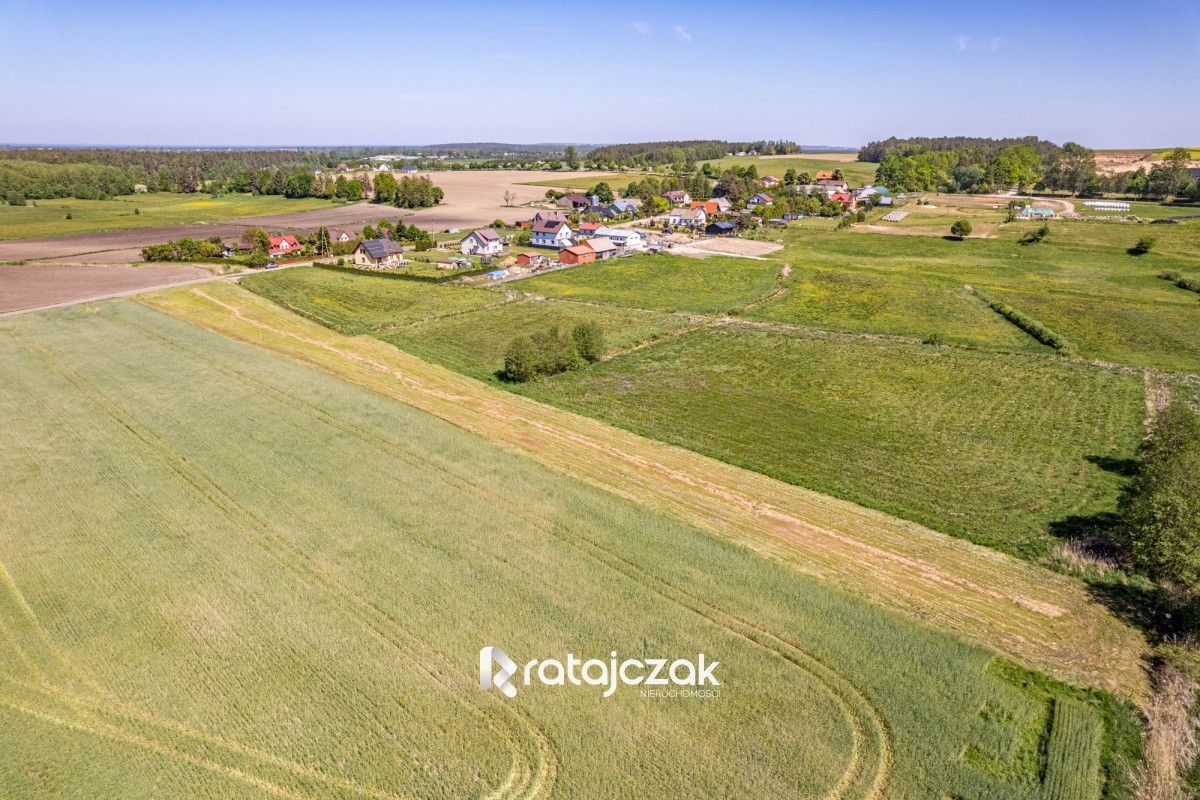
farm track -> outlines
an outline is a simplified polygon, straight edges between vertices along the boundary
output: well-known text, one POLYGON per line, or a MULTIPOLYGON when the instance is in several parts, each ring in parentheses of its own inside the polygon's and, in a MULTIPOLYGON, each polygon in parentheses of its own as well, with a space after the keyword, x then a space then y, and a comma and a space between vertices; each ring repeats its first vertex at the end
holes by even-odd
MULTIPOLYGON (((400 620, 317 564, 224 490, 219 484, 89 381, 56 361, 52 353, 20 340, 14 332, 18 343, 67 381, 104 414, 138 440, 149 456, 163 464, 242 534, 309 589, 325 596, 358 622, 365 631, 395 651, 442 686, 452 696, 482 718, 511 749, 514 764, 505 782, 489 798, 544 798, 550 794, 558 764, 551 743, 531 719, 509 704, 496 700, 494 695, 460 691, 459 687, 473 683, 474 675, 467 675, 444 654, 429 648, 419 636, 406 628, 400 620), (460 680, 449 677, 459 672, 460 680)), ((72 728, 110 736, 258 785, 258 777, 169 747, 158 739, 130 733, 127 729, 107 723, 97 727, 30 707, 0 693, 8 707, 72 728)), ((14 638, 11 643, 37 678, 48 684, 52 697, 85 701, 48 680, 14 638)), ((61 662, 90 686, 109 697, 105 710, 119 714, 132 711, 59 655, 61 662)), ((185 735, 244 754, 255 752, 241 745, 189 730, 185 735)), ((134 710, 133 716, 181 733, 187 730, 176 723, 134 710)), ((47 647, 54 647, 26 604, 19 602, 47 647)), ((306 797, 289 793, 286 788, 265 782, 259 787, 281 796, 306 797)), ((357 787, 351 791, 381 798, 397 797, 369 787, 357 787)), ((5 570, 7 593, 20 600, 19 591, 5 570)), ((256 753, 255 759, 274 759, 266 754, 256 753)), ((295 768, 312 772, 301 765, 290 765, 295 768)), ((321 780, 340 781, 322 776, 321 780)))
POLYGON ((367 337, 344 337, 299 318, 235 286, 223 285, 155 293, 142 301, 168 313, 330 371, 426 411, 601 488, 747 546, 804 572, 1075 684, 1100 686, 1141 702, 1148 693, 1141 658, 1146 649, 1145 640, 1096 603, 1077 581, 909 523, 642 437, 496 389, 429 364, 367 337))

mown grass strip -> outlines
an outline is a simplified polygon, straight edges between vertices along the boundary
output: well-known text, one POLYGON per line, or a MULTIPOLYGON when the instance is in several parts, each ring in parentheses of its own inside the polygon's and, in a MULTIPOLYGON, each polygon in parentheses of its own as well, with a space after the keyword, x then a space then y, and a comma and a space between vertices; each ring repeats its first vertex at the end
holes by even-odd
POLYGON ((1007 303, 990 297, 976 288, 971 288, 971 292, 990 307, 994 311, 1038 341, 1068 356, 1074 353, 1074 347, 1065 337, 1047 328, 1044 324, 1007 303))
POLYGON ((1099 776, 1103 731, 1098 715, 1086 704, 1071 698, 1058 698, 1055 702, 1046 755, 1046 769, 1042 787, 1042 800, 1097 800, 1100 796, 1099 776))

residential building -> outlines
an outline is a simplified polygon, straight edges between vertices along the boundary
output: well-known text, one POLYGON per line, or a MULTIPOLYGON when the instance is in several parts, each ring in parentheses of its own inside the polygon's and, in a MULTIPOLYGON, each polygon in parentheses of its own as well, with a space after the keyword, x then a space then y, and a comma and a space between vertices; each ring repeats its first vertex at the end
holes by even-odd
POLYGON ((699 208, 703 208, 707 216, 712 217, 720 213, 718 204, 714 201, 693 201, 690 205, 691 209, 699 208))
POLYGON ((331 243, 341 243, 353 241, 357 237, 348 231, 343 229, 330 229, 329 233, 331 243))
POLYGON ((707 221, 707 215, 704 209, 700 208, 674 209, 669 213, 668 222, 672 227, 703 227, 707 221))
POLYGON ((751 206, 764 206, 773 204, 773 199, 768 195, 760 193, 749 199, 748 204, 751 206))
POLYGON ((727 214, 733 211, 732 203, 726 197, 714 197, 710 202, 715 203, 717 208, 717 213, 722 214, 727 214))
POLYGON ((819 171, 814 175, 814 180, 818 182, 818 183, 823 180, 833 180, 834 176, 834 171, 819 171))
POLYGON ((572 230, 565 221, 554 220, 538 221, 536 218, 531 230, 531 245, 539 247, 546 247, 558 249, 571 245, 574 240, 572 230))
POLYGON ((600 227, 596 232, 597 236, 609 239, 620 248, 631 249, 642 249, 645 245, 644 237, 638 231, 627 228, 600 227))
POLYGON ((567 215, 564 212, 555 210, 542 210, 535 213, 533 220, 534 224, 547 221, 557 221, 567 223, 568 221, 567 215))
POLYGON ((614 201, 610 207, 619 213, 636 213, 640 207, 641 201, 634 198, 622 198, 614 201))
POLYGON ((356 266, 374 269, 396 267, 405 263, 402 256, 403 250, 400 244, 389 239, 371 239, 362 241, 354 252, 354 262, 356 266))
POLYGON ((762 181, 763 185, 767 187, 773 187, 780 184, 780 180, 773 176, 768 175, 764 177, 763 176, 762 181))
POLYGON ((298 252, 302 247, 294 235, 290 235, 269 237, 269 244, 268 253, 272 256, 281 256, 290 254, 294 251, 298 252))
POLYGON ((851 211, 855 210, 857 203, 857 199, 854 194, 847 192, 834 192, 829 195, 830 202, 839 204, 851 211))
POLYGON ((879 195, 878 205, 883 206, 888 206, 892 205, 892 199, 890 191, 886 187, 866 186, 857 191, 856 195, 859 202, 867 201, 871 200, 874 195, 879 195))
POLYGON ((489 228, 475 230, 460 242, 460 250, 463 255, 475 255, 479 256, 494 255, 500 253, 504 247, 503 238, 494 230, 489 228))
POLYGON ((597 222, 584 222, 578 225, 578 235, 582 238, 590 237, 596 235, 596 231, 603 225, 597 222))
POLYGON ((714 236, 724 236, 733 234, 736 230, 736 223, 727 221, 720 221, 709 224, 705 229, 706 234, 714 236))
POLYGON ((569 194, 561 198, 557 201, 560 206, 575 209, 585 209, 591 207, 591 201, 588 197, 578 194, 569 194))
POLYGON ((619 247, 610 239, 603 237, 597 237, 586 240, 585 244, 593 250, 596 260, 603 260, 615 257, 619 254, 619 247))
POLYGON ((516 258, 516 262, 518 266, 527 267, 531 269, 536 269, 543 268, 549 265, 549 256, 537 253, 521 253, 516 258))
POLYGON ((661 196, 674 206, 681 207, 686 207, 690 205, 692 201, 690 194, 683 190, 672 190, 665 193, 661 196))
POLYGON ((418 167, 414 165, 404 165, 398 168, 398 172, 406 174, 414 174, 418 172, 418 167))
POLYGON ((568 247, 561 250, 559 254, 560 261, 564 264, 574 265, 595 262, 596 255, 592 248, 585 243, 579 245, 568 247))
POLYGON ((830 190, 840 192, 845 192, 850 190, 848 184, 845 180, 828 178, 830 179, 820 179, 816 182, 818 186, 826 190, 830 190))

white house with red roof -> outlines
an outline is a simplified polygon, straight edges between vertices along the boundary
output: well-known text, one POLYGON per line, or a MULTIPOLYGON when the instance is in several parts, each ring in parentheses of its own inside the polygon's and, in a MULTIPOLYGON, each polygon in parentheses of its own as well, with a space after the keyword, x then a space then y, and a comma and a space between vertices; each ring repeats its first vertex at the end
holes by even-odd
POLYGON ((293 252, 298 252, 302 247, 294 235, 286 235, 284 236, 275 236, 269 237, 269 246, 268 251, 269 255, 276 256, 288 255, 293 252))

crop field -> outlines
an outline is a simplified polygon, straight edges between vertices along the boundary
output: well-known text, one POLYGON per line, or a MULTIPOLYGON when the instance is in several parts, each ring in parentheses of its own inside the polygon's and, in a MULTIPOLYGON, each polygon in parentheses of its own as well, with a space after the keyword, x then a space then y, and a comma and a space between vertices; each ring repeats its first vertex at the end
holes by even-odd
POLYGON ((301 268, 249 276, 241 280, 245 286, 282 306, 348 335, 355 335, 460 312, 466 312, 506 302, 505 295, 456 286, 436 285, 400 278, 367 275, 336 269, 301 268))
POLYGON ((331 207, 331 201, 318 198, 292 199, 271 195, 232 194, 216 197, 201 193, 146 193, 116 197, 110 200, 48 199, 31 201, 25 206, 0 205, 0 240, 65 235, 79 233, 145 228, 287 213, 331 207))
MULTIPOLYGON (((0 321, 0 409, 23 424, 0 429, 0 464, 9 478, 0 526, 0 615, 6 635, 0 653, 0 793, 81 796, 379 798, 692 796, 933 797, 1040 799, 1051 782, 1105 782, 1108 797, 1123 797, 1139 733, 1129 705, 1102 694, 1057 687, 1048 699, 992 655, 829 587, 787 566, 587 485, 381 394, 123 300, 0 321), (705 654, 719 661, 720 697, 645 699, 632 689, 602 699, 596 687, 523 687, 512 701, 477 687, 478 649, 494 642, 522 658, 620 653, 705 654), (1115 741, 1089 775, 1057 776, 1057 760, 1040 770, 1036 752, 1059 735, 1059 699, 1075 699, 1073 731, 1104 725, 1115 741)), ((290 355, 327 353, 325 345, 398 352, 380 343, 337 336, 230 285, 150 298, 165 307, 217 309, 261 344, 273 341, 279 318, 293 320, 290 355)), ((413 359, 403 381, 360 360, 345 365, 416 391, 443 372, 413 359)), ((505 398, 508 409, 528 401, 446 373, 442 376, 505 398)))
POLYGON ((520 282, 522 291, 552 297, 668 311, 718 313, 733 311, 767 295, 775 285, 780 272, 780 266, 774 262, 719 256, 698 259, 672 255, 640 255, 628 258, 614 259, 534 277, 520 282))
POLYGON ((1140 663, 1145 640, 1096 602, 1078 581, 902 520, 634 434, 482 383, 413 357, 371 337, 347 337, 304 319, 236 286, 223 283, 142 296, 143 302, 227 335, 324 369, 435 415, 562 472, 755 551, 928 624, 1004 653, 1024 664, 1081 686, 1098 685, 1132 698, 1144 697, 1147 682, 1140 663))
POLYGON ((1055 543, 1050 526, 1114 509, 1120 482, 1097 463, 1132 457, 1139 440, 1144 409, 1141 378, 1088 367, 1066 366, 1041 359, 865 341, 836 341, 728 326, 697 331, 585 371, 537 383, 529 390, 536 397, 708 455, 1025 557, 1044 557, 1055 543))
POLYGON ((552 300, 522 300, 466 313, 452 314, 428 321, 404 326, 381 335, 382 339, 423 358, 479 379, 491 379, 503 366, 505 351, 513 338, 555 327, 565 333, 581 322, 596 322, 604 331, 608 351, 622 350, 689 325, 689 318, 683 315, 552 300))
POLYGON ((600 182, 607 182, 614 192, 620 194, 624 192, 630 183, 641 180, 646 174, 632 172, 618 173, 589 174, 585 176, 574 176, 570 173, 562 173, 560 178, 558 175, 547 176, 536 182, 530 182, 524 185, 549 187, 562 190, 585 191, 595 186, 600 182))

